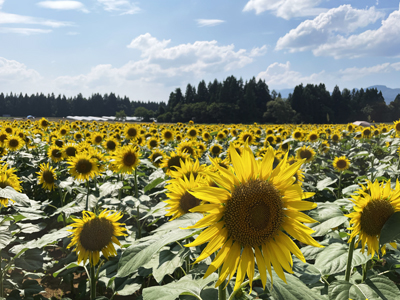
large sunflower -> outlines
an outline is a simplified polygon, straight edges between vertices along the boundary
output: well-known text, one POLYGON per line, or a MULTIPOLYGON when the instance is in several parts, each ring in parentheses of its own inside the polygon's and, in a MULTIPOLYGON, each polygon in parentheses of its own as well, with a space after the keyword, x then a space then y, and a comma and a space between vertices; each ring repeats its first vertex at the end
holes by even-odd
POLYGON ((120 212, 115 212, 103 210, 98 217, 94 213, 84 210, 82 219, 74 219, 75 223, 71 224, 72 228, 69 231, 73 232, 71 236, 73 238, 67 248, 70 248, 76 245, 75 250, 78 256, 78 264, 82 261, 85 264, 87 260, 94 266, 100 261, 100 250, 107 260, 110 256, 116 256, 117 253, 113 243, 120 245, 120 243, 116 236, 123 236, 128 235, 123 232, 127 230, 121 226, 125 224, 116 222, 122 217, 120 212))
POLYGON ((55 171, 55 169, 47 163, 48 164, 43 163, 38 167, 40 168, 40 172, 35 173, 39 175, 39 184, 42 184, 42 187, 47 190, 51 190, 55 189, 55 182, 57 178, 55 171))
POLYGON ((189 211, 194 212, 206 213, 205 217, 189 228, 208 228, 202 231, 195 241, 185 246, 197 246, 210 241, 196 261, 201 261, 217 251, 218 253, 206 272, 205 278, 223 265, 216 285, 218 286, 229 276, 229 280, 236 272, 236 280, 234 290, 238 289, 243 282, 246 272, 252 286, 255 264, 257 262, 263 286, 266 286, 266 268, 271 275, 271 263, 279 277, 285 280, 284 269, 292 274, 292 253, 305 262, 304 256, 289 235, 303 243, 321 247, 310 235, 314 231, 300 222, 314 223, 316 221, 299 211, 312 209, 316 207, 316 203, 301 201, 314 193, 304 193, 299 185, 295 183, 294 175, 304 161, 302 160, 291 165, 287 164, 287 154, 277 167, 273 170, 274 152, 271 147, 261 160, 256 161, 250 148, 246 143, 241 157, 231 145, 229 149, 233 167, 230 171, 221 167, 210 157, 213 164, 220 172, 208 174, 219 187, 210 186, 194 188, 191 193, 195 198, 211 203, 198 206, 189 211))
POLYGON ((11 135, 6 139, 4 143, 8 149, 8 150, 12 151, 16 151, 22 148, 24 145, 25 144, 23 140, 17 135, 11 135))
POLYGON ((131 174, 133 172, 140 162, 139 158, 140 156, 139 148, 130 144, 124 146, 117 149, 111 157, 112 161, 112 169, 116 172, 131 174))
POLYGON ((313 160, 316 154, 314 150, 309 146, 304 145, 304 146, 300 148, 296 151, 296 155, 298 159, 303 160, 301 159, 306 159, 305 162, 306 163, 307 163, 313 160))
MULTIPOLYGON (((374 256, 375 253, 379 253, 379 243, 380 233, 383 226, 393 213, 400 211, 400 186, 397 180, 395 189, 391 188, 390 179, 387 183, 383 182, 380 184, 377 180, 373 183, 369 181, 367 183, 367 187, 364 186, 356 192, 356 195, 352 196, 354 205, 353 210, 355 211, 345 216, 350 217, 350 226, 349 230, 353 230, 350 236, 349 242, 358 236, 356 243, 356 247, 361 240, 362 248, 363 253, 366 244, 368 248, 368 255, 374 256)), ((383 254, 385 254, 385 244, 381 249, 383 254)))
MULTIPOLYGON (((4 165, 0 165, 0 188, 5 188, 8 186, 12 187, 15 190, 19 192, 22 190, 19 179, 15 173, 15 169, 13 168, 8 168, 8 165, 5 163, 4 165)), ((0 205, 7 207, 9 200, 13 202, 15 200, 2 197, 0 197, 0 205)))
POLYGON ((69 171, 72 176, 76 179, 81 181, 88 180, 94 177, 99 174, 98 163, 97 165, 97 160, 86 152, 77 153, 76 156, 70 158, 68 162, 69 166, 69 171))
POLYGON ((341 171, 347 170, 350 166, 350 161, 346 156, 342 156, 340 157, 335 157, 334 162, 333 160, 333 165, 336 170, 341 171))

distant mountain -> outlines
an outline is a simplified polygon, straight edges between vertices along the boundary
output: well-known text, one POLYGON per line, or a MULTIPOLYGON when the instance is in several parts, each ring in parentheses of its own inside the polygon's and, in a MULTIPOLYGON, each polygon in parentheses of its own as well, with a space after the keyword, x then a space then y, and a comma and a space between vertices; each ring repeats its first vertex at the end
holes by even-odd
MULTIPOLYGON (((387 87, 384 85, 373 85, 363 89, 371 89, 375 88, 379 91, 381 91, 387 105, 395 99, 398 94, 400 94, 400 88, 391 88, 387 87)), ((289 95, 289 93, 293 93, 294 88, 290 89, 284 89, 276 90, 276 92, 281 94, 282 98, 287 98, 289 95)), ((360 90, 357 87, 356 90, 360 90)))
POLYGON ((387 104, 388 104, 394 100, 399 93, 400 95, 400 88, 394 88, 396 89, 386 87, 385 85, 373 85, 375 86, 370 86, 366 88, 369 89, 375 88, 379 91, 381 91, 386 103, 387 104))

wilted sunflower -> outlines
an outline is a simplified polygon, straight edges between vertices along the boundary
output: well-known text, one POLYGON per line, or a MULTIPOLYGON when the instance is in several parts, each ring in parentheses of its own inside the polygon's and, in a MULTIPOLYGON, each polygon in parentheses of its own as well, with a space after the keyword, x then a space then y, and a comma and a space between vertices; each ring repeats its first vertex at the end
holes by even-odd
POLYGON ((207 174, 214 180, 218 187, 205 186, 192 189, 191 194, 197 199, 207 201, 211 203, 198 206, 189 211, 194 212, 199 212, 207 214, 194 225, 188 228, 208 228, 203 230, 193 243, 185 245, 189 247, 196 246, 209 242, 195 262, 198 262, 208 257, 213 253, 219 251, 204 276, 208 276, 222 266, 216 286, 218 286, 229 276, 228 281, 236 274, 235 290, 239 289, 247 272, 251 290, 256 260, 263 286, 266 286, 267 279, 266 270, 267 268, 272 280, 271 264, 279 277, 285 281, 284 269, 292 274, 292 263, 291 252, 304 262, 304 256, 289 235, 303 243, 321 247, 310 235, 314 231, 300 222, 314 223, 316 221, 299 211, 312 209, 316 207, 316 203, 301 201, 306 198, 311 197, 314 193, 304 193, 299 185, 294 183, 294 175, 304 161, 300 161, 290 166, 287 163, 287 155, 277 167, 273 170, 274 153, 272 147, 265 155, 262 161, 256 161, 250 147, 246 144, 241 157, 230 145, 229 151, 232 158, 233 169, 229 170, 220 167, 210 158, 214 166, 218 168, 219 172, 207 174))
POLYGON ((40 168, 40 172, 35 173, 39 175, 39 184, 42 184, 42 187, 47 190, 51 190, 55 189, 55 182, 57 179, 56 172, 55 174, 55 169, 47 163, 48 164, 43 163, 38 167, 40 168))
POLYGON ((75 157, 70 157, 68 162, 69 166, 68 166, 70 174, 76 179, 80 181, 88 180, 94 177, 99 174, 99 168, 98 170, 97 160, 90 155, 86 152, 77 153, 75 157))
POLYGON ((118 255, 113 244, 121 245, 117 237, 120 236, 126 236, 126 228, 122 227, 123 223, 118 223, 122 216, 120 212, 115 212, 103 210, 98 217, 94 213, 87 211, 83 211, 83 219, 72 219, 76 222, 70 225, 73 229, 68 230, 72 232, 72 239, 67 248, 70 248, 76 245, 75 250, 78 256, 78 264, 82 261, 85 265, 87 260, 94 266, 100 261, 100 250, 106 259, 112 256, 118 255))
POLYGON ((350 166, 350 161, 346 156, 342 156, 340 157, 335 157, 334 161, 333 162, 333 166, 336 170, 341 171, 347 170, 350 166))
POLYGON ((117 173, 124 173, 131 174, 140 163, 140 158, 139 160, 140 155, 139 148, 136 146, 129 144, 119 148, 115 151, 111 157, 112 161, 111 164, 113 165, 112 169, 117 173))
POLYGON ((169 184, 165 187, 170 191, 165 194, 169 199, 163 202, 168 204, 166 208, 168 212, 165 216, 172 216, 171 221, 185 214, 190 212, 189 210, 199 205, 202 202, 187 191, 196 187, 201 186, 202 182, 200 177, 194 177, 192 172, 190 173, 189 180, 186 176, 168 181, 169 184))
MULTIPOLYGON (((377 181, 373 182, 367 181, 367 187, 364 186, 356 192, 356 195, 352 196, 354 205, 353 210, 355 211, 345 216, 350 217, 350 228, 347 228, 352 231, 349 242, 354 238, 358 237, 356 244, 357 247, 361 240, 362 246, 362 251, 363 253, 366 244, 368 248, 368 255, 374 256, 375 253, 379 253, 379 243, 380 233, 383 226, 393 213, 400 211, 400 186, 398 180, 394 189, 391 188, 390 179, 387 183, 383 182, 381 184, 377 181)), ((381 249, 383 256, 386 252, 385 244, 381 249)), ((391 245, 395 246, 395 243, 391 245)))
POLYGON ((315 155, 315 151, 311 147, 304 145, 304 146, 298 149, 296 153, 298 159, 306 159, 305 162, 306 163, 307 163, 314 159, 315 155))

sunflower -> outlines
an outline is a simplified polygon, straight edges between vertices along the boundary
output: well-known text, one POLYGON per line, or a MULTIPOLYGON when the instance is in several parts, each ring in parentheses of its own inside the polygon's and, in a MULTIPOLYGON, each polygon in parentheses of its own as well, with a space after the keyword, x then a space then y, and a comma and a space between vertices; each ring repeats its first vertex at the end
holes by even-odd
POLYGON ((149 149, 158 148, 160 145, 160 140, 156 137, 152 136, 154 137, 149 137, 151 138, 147 141, 147 145, 149 149))
POLYGON ((93 133, 91 137, 91 141, 93 145, 99 145, 103 142, 104 138, 103 133, 93 133))
POLYGON ((350 162, 348 158, 346 156, 343 156, 339 157, 335 157, 334 162, 333 160, 333 165, 336 170, 341 171, 347 170, 350 166, 350 162))
POLYGON ((292 133, 292 137, 295 139, 300 141, 303 137, 303 133, 301 129, 297 129, 292 133))
POLYGON ((324 141, 320 144, 319 149, 322 153, 326 153, 328 152, 330 148, 330 144, 326 141, 324 141))
POLYGON ((1 146, 0 147, 0 160, 3 156, 7 155, 8 152, 6 148, 1 146))
POLYGON ((272 145, 276 144, 276 139, 274 135, 272 134, 270 134, 266 136, 264 143, 264 147, 269 147, 267 146, 272 145))
MULTIPOLYGON (((0 165, 0 188, 5 188, 8 186, 12 187, 12 188, 18 192, 21 192, 22 188, 21 189, 20 181, 16 174, 15 173, 16 170, 13 168, 8 168, 8 166, 6 163, 2 165, 0 165)), ((14 202, 14 200, 2 197, 0 197, 0 204, 3 206, 7 207, 7 205, 10 201, 14 202)))
POLYGON ((39 120, 39 126, 40 128, 45 130, 50 126, 50 122, 47 119, 43 118, 39 120))
POLYGON ((161 136, 164 141, 165 142, 167 143, 173 141, 174 139, 174 132, 172 130, 166 129, 161 132, 161 136))
MULTIPOLYGON (((379 253, 379 243, 380 233, 383 226, 393 213, 400 211, 400 186, 398 181, 396 181, 395 189, 391 189, 391 185, 390 181, 380 183, 376 180, 373 184, 371 181, 367 181, 367 187, 363 186, 352 196, 354 205, 354 211, 347 215, 346 216, 350 218, 350 226, 349 230, 352 230, 349 240, 350 241, 358 236, 356 243, 356 248, 361 240, 362 250, 363 253, 366 244, 368 248, 368 255, 374 256, 375 253, 379 253)), ((383 256, 386 252, 386 244, 381 248, 383 256)))
POLYGON ((139 158, 141 154, 138 147, 130 144, 118 148, 111 157, 112 161, 112 169, 117 173, 121 172, 122 173, 132 174, 132 173, 139 164, 140 160, 139 158))
POLYGON ((372 132, 371 128, 367 127, 363 129, 362 134, 363 138, 370 138, 372 136, 372 132))
POLYGON ((194 144, 190 141, 185 141, 187 142, 182 142, 177 146, 177 150, 183 153, 187 153, 193 158, 197 158, 198 156, 198 152, 194 144))
POLYGON ((219 131, 216 136, 216 139, 220 141, 224 140, 226 137, 226 133, 223 131, 219 131))
POLYGON ((318 141, 319 135, 316 131, 311 131, 308 135, 308 141, 309 141, 313 143, 318 141))
POLYGON ((338 143, 341 139, 342 138, 340 133, 336 132, 333 132, 331 135, 331 139, 333 143, 338 143))
POLYGON ((205 165, 200 165, 199 161, 197 158, 194 163, 193 161, 190 157, 184 161, 181 162, 180 167, 175 167, 175 170, 171 170, 170 172, 170 176, 177 179, 178 178, 184 178, 182 177, 190 178, 191 173, 196 181, 198 176, 199 177, 204 178, 204 176, 206 169, 205 165))
POLYGON ((197 139, 197 137, 199 133, 197 128, 193 127, 192 127, 188 129, 186 135, 189 139, 197 139))
POLYGON ((298 159, 306 159, 305 162, 306 163, 307 163, 314 159, 315 155, 315 152, 311 147, 307 146, 304 145, 304 146, 298 149, 296 153, 298 159))
POLYGON ((166 157, 162 160, 162 164, 159 166, 162 168, 166 168, 165 173, 169 175, 170 175, 171 171, 176 171, 178 167, 181 167, 182 162, 184 162, 189 158, 189 154, 187 153, 183 153, 178 151, 176 152, 172 152, 166 157))
POLYGON ((211 155, 214 157, 218 156, 222 153, 223 149, 221 145, 217 144, 212 144, 214 145, 210 146, 209 150, 211 155))
POLYGON ((205 131, 202 133, 202 137, 204 141, 208 141, 212 140, 212 136, 211 135, 208 131, 205 131))
POLYGON ((149 159, 152 163, 152 164, 158 168, 161 165, 162 161, 165 157, 165 152, 159 149, 153 149, 151 155, 150 154, 149 159))
POLYGON ((54 162, 59 162, 64 159, 63 154, 63 150, 55 145, 53 145, 49 147, 47 151, 47 156, 54 162))
POLYGON ((74 134, 74 138, 77 142, 78 141, 82 140, 84 136, 83 135, 81 132, 75 132, 74 134))
POLYGON ((195 178, 193 174, 194 173, 190 173, 189 180, 186 176, 168 181, 169 184, 165 187, 170 191, 165 194, 169 199, 163 202, 168 204, 166 208, 168 212, 165 216, 172 216, 171 221, 185 214, 190 212, 189 210, 199 205, 202 202, 187 191, 196 187, 201 186, 201 178, 199 177, 195 178))
POLYGON ((0 128, 0 144, 3 144, 7 138, 8 137, 8 133, 4 130, 1 130, 0 128))
POLYGON ((77 153, 75 157, 70 157, 68 162, 69 166, 68 166, 70 174, 76 179, 80 181, 88 180, 94 177, 99 174, 98 166, 97 164, 97 160, 90 155, 86 152, 77 153))
POLYGON ((393 126, 397 134, 400 134, 400 120, 395 121, 393 122, 394 124, 393 126))
POLYGON ((69 133, 70 129, 70 127, 65 125, 61 127, 58 131, 58 132, 61 136, 65 136, 69 133))
POLYGON ((64 158, 76 157, 78 150, 78 145, 74 142, 68 142, 67 145, 66 143, 62 149, 62 153, 64 158))
POLYGON ((236 274, 235 290, 239 289, 247 272, 251 290, 256 260, 263 286, 266 286, 267 277, 266 270, 267 268, 272 279, 271 265, 282 280, 286 281, 283 269, 292 273, 292 253, 305 262, 304 256, 289 235, 303 243, 321 247, 310 235, 314 231, 300 222, 314 223, 316 221, 299 211, 313 209, 317 204, 301 200, 310 197, 314 193, 304 193, 299 185, 294 183, 294 175, 304 161, 300 161, 290 166, 287 163, 287 155, 277 167, 273 170, 274 153, 272 147, 265 155, 261 161, 256 161, 250 148, 246 143, 241 157, 230 145, 229 151, 232 158, 233 167, 230 171, 218 166, 212 158, 210 158, 214 166, 218 168, 220 173, 210 173, 209 175, 219 187, 206 186, 194 188, 189 192, 197 199, 207 201, 212 204, 204 204, 191 209, 190 212, 197 212, 206 213, 205 217, 189 228, 208 228, 203 230, 194 242, 186 245, 188 247, 197 246, 209 242, 195 262, 199 262, 219 250, 214 260, 208 268, 204 276, 206 277, 222 266, 216 286, 218 286, 229 276, 228 281, 236 274))
POLYGON ((107 152, 111 152, 115 151, 118 147, 119 146, 119 142, 113 137, 108 137, 103 141, 102 145, 103 147, 107 152))
POLYGON ((57 179, 56 172, 55 174, 55 169, 48 164, 50 163, 44 164, 46 163, 42 163, 39 167, 40 168, 40 172, 35 173, 39 175, 39 184, 42 184, 42 187, 47 190, 51 190, 55 189, 55 182, 57 179))
POLYGON ((120 236, 126 236, 126 228, 122 227, 123 223, 117 223, 122 217, 120 212, 116 212, 103 210, 98 217, 94 213, 87 211, 83 211, 83 219, 72 219, 76 222, 70 225, 74 229, 70 229, 72 238, 70 243, 66 248, 70 248, 76 245, 75 250, 78 256, 78 264, 82 261, 85 265, 87 260, 94 266, 100 261, 100 250, 106 259, 112 256, 116 256, 117 254, 113 244, 121 245, 117 237, 120 236))
POLYGON ((133 139, 137 137, 140 133, 139 134, 139 129, 134 125, 129 125, 125 127, 124 132, 126 139, 133 139))
POLYGON ((244 131, 242 132, 241 132, 238 138, 238 139, 241 143, 245 143, 246 142, 250 145, 254 143, 255 143, 256 137, 254 134, 249 131, 244 131))

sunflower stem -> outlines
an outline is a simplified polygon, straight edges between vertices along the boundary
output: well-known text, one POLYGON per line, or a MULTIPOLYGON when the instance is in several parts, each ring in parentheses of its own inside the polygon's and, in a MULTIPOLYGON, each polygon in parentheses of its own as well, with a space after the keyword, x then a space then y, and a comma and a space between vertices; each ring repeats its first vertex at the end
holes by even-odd
POLYGON ((341 197, 341 187, 342 175, 343 171, 340 171, 339 180, 338 186, 337 199, 340 199, 341 197))
MULTIPOLYGON (((224 280, 218 287, 218 300, 226 300, 226 293, 225 284, 226 280, 224 280)), ((219 276, 221 275, 222 267, 221 265, 218 270, 218 274, 219 276)))
POLYGON ((348 255, 347 265, 345 275, 345 281, 349 282, 350 277, 352 268, 352 263, 354 248, 355 242, 355 238, 353 238, 350 243, 350 245, 348 255))
POLYGON ((137 169, 135 166, 134 178, 135 194, 135 198, 138 198, 138 192, 137 177, 137 169))
POLYGON ((86 203, 85 207, 86 211, 89 211, 89 183, 87 179, 86 183, 87 187, 87 192, 86 203))
POLYGON ((95 266, 90 263, 90 298, 91 300, 95 300, 96 296, 96 277, 95 266))
POLYGON ((366 280, 367 274, 367 263, 366 263, 362 265, 362 283, 366 280))
POLYGON ((4 291, 3 282, 3 272, 1 264, 2 260, 1 251, 0 253, 0 297, 3 297, 3 289, 4 291))
MULTIPOLYGON (((187 256, 186 257, 186 273, 189 273, 191 269, 190 266, 190 251, 187 256)), ((189 238, 186 239, 186 244, 189 244, 190 242, 189 238)), ((187 250, 191 251, 189 249, 187 250)))

